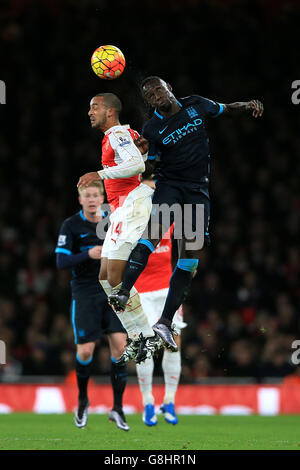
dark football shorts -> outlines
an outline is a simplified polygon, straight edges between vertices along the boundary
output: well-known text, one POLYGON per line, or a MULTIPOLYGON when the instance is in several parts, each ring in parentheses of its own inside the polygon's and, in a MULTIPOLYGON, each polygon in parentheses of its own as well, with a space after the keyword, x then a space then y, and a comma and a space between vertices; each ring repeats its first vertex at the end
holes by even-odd
POLYGON ((176 216, 176 210, 170 212, 170 221, 171 225, 175 220, 175 231, 176 229, 176 219, 181 225, 184 233, 186 233, 185 224, 191 228, 193 233, 199 232, 200 228, 204 233, 204 246, 210 246, 209 224, 210 212, 210 204, 208 188, 208 183, 189 183, 180 181, 166 180, 160 180, 156 182, 156 189, 152 201, 153 207, 151 216, 152 220, 158 220, 161 225, 165 226, 165 210, 158 211, 158 206, 165 205, 170 207, 177 204, 182 208, 176 216), (199 213, 196 209, 196 205, 203 205, 204 211, 204 218, 200 220, 199 213))
POLYGON ((126 333, 126 332, 117 316, 108 304, 106 295, 99 284, 99 288, 96 286, 88 286, 85 288, 77 289, 72 291, 71 312, 71 319, 73 328, 75 344, 82 344, 95 341, 102 338, 103 335, 117 332, 126 333))

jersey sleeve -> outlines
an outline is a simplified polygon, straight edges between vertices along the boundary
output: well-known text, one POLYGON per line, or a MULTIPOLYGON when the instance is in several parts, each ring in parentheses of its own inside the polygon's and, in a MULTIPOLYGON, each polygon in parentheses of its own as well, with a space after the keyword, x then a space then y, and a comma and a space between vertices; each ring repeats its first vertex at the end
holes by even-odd
POLYGON ((224 108, 223 104, 217 102, 201 96, 198 96, 204 109, 205 114, 210 117, 216 117, 223 113, 224 108))
POLYGON ((117 152, 122 162, 116 166, 106 168, 98 173, 102 179, 108 179, 127 178, 136 175, 145 171, 145 164, 141 153, 135 144, 130 134, 126 129, 116 130, 109 135, 110 144, 113 150, 117 152))
POLYGON ((55 253, 60 253, 68 255, 72 255, 73 241, 73 236, 72 231, 71 231, 67 220, 65 220, 62 225, 59 234, 57 244, 55 251, 55 253))
POLYGON ((110 143, 112 148, 117 151, 120 157, 124 162, 133 157, 141 157, 141 153, 135 144, 128 130, 124 129, 120 130, 116 130, 109 135, 110 143))

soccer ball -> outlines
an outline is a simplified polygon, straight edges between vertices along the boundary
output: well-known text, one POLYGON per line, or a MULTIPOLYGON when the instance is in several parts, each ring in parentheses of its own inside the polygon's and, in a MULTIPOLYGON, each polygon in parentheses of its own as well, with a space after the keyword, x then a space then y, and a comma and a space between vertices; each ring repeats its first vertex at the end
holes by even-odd
POLYGON ((93 54, 91 58, 91 65, 93 70, 97 76, 103 79, 111 80, 119 77, 123 72, 126 64, 124 55, 120 49, 114 46, 110 45, 105 45, 96 49, 93 54))

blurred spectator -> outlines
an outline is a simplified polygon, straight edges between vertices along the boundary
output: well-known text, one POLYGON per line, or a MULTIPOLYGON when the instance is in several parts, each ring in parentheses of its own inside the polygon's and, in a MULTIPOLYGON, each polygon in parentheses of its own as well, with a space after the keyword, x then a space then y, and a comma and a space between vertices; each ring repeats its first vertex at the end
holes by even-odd
POLYGON ((194 363, 191 371, 191 375, 195 382, 197 382, 197 380, 212 376, 212 368, 209 360, 207 356, 202 355, 196 359, 194 363))
POLYGON ((228 370, 228 375, 235 377, 257 377, 256 356, 257 352, 254 345, 249 341, 244 339, 240 339, 232 344, 230 350, 228 370))

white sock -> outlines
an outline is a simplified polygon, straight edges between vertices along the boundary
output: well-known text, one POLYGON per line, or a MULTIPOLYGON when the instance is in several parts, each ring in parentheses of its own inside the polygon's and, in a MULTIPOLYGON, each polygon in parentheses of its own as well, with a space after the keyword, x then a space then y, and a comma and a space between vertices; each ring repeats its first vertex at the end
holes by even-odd
POLYGON ((154 362, 152 356, 140 364, 136 364, 137 374, 140 389, 142 394, 143 400, 143 404, 144 406, 148 404, 154 404, 154 398, 152 394, 152 380, 153 376, 154 362))
POLYGON ((169 402, 175 403, 175 396, 177 389, 180 377, 181 369, 181 355, 180 351, 172 352, 165 350, 163 356, 162 364, 162 368, 164 373, 165 389, 164 403, 168 404, 169 402))
MULTIPOLYGON (((139 331, 134 322, 130 314, 127 313, 127 309, 125 311, 117 315, 127 333, 129 338, 134 340, 138 339, 139 333, 139 331)), ((99 280, 100 283, 103 288, 103 289, 107 296, 109 296, 117 287, 117 291, 121 286, 121 284, 120 284, 113 289, 109 282, 106 280, 99 280)))
POLYGON ((141 303, 140 297, 138 292, 134 286, 130 291, 130 296, 125 311, 128 313, 138 329, 143 335, 145 337, 150 337, 154 336, 154 332, 151 326, 150 326, 148 318, 143 309, 141 303))

